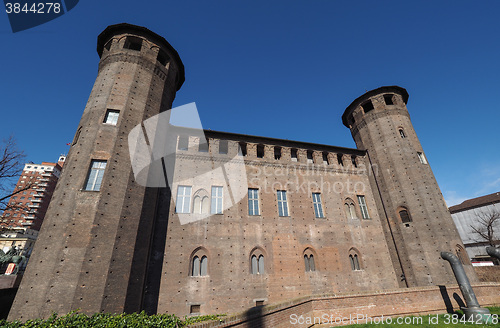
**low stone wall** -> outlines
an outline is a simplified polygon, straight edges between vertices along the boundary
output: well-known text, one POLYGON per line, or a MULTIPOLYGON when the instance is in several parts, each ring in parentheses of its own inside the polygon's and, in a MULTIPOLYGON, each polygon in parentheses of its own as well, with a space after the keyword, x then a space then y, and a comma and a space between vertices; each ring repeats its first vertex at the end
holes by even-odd
MULTIPOLYGON (((302 328, 311 326, 318 323, 333 325, 352 324, 351 318, 367 318, 393 317, 401 316, 451 312, 465 305, 460 291, 457 285, 451 286, 439 286, 402 289, 380 292, 334 295, 327 295, 307 297, 282 303, 255 308, 243 313, 225 318, 221 321, 215 321, 189 326, 193 328, 233 327, 242 328, 282 328, 297 327, 302 328)), ((500 305, 500 283, 480 283, 473 285, 473 289, 481 306, 500 305)))
POLYGON ((477 266, 479 267, 474 267, 474 269, 478 277, 481 282, 500 282, 500 266, 477 266))

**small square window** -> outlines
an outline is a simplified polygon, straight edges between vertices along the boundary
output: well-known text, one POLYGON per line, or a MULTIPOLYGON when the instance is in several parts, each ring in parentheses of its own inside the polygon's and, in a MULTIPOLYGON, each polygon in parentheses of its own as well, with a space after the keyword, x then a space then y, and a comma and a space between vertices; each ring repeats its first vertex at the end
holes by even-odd
POLYGON ((116 125, 118 120, 119 114, 119 110, 108 109, 105 116, 103 123, 112 125, 116 125))
POLYGON ((199 314, 201 310, 201 306, 199 305, 191 305, 190 308, 190 314, 199 314))
POLYGON ((226 140, 220 140, 219 143, 219 154, 228 154, 228 141, 226 140))
POLYGON ((209 143, 208 139, 206 140, 201 140, 200 138, 198 150, 200 152, 208 152, 209 150, 209 146, 208 141, 209 143))
POLYGON ((373 104, 371 100, 368 100, 367 102, 361 105, 365 113, 367 113, 372 110, 374 109, 374 108, 373 104))
POLYGON ((140 51, 142 47, 142 39, 137 37, 128 36, 125 41, 124 48, 127 49, 138 51, 140 51))
POLYGON ((384 95, 384 100, 386 105, 391 105, 395 104, 393 102, 393 94, 388 94, 384 95))
POLYGON ((291 151, 291 161, 297 162, 298 160, 298 150, 294 148, 292 148, 291 151))

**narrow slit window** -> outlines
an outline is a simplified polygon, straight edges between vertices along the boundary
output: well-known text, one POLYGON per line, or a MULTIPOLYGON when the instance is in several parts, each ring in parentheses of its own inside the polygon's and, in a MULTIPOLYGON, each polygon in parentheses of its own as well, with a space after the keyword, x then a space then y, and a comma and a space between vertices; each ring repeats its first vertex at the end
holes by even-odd
POLYGON ((363 219, 370 219, 366 202, 365 196, 362 195, 358 195, 357 197, 363 219))
POLYGON ((391 105, 395 104, 393 102, 393 94, 388 94, 384 95, 384 100, 386 105, 391 105))
POLYGON ((418 157, 421 163, 423 164, 427 164, 427 161, 424 154, 421 152, 417 152, 418 157))
POLYGON ((307 152, 307 163, 313 163, 313 151, 309 150, 307 152))
POLYGON ((402 222, 403 223, 407 223, 412 222, 412 220, 410 216, 408 211, 406 210, 400 210, 399 213, 400 218, 402 222))
POLYGON ((281 158, 281 154, 282 150, 281 147, 276 146, 275 148, 274 146, 274 156, 275 160, 280 160, 281 158))
POLYGON ((356 169, 357 167, 357 165, 356 156, 351 156, 351 160, 352 164, 356 169))
POLYGON ((238 147, 238 155, 241 156, 247 156, 247 147, 246 143, 242 142, 241 141, 238 145, 239 149, 238 147))
POLYGON ((103 123, 112 125, 116 125, 119 117, 119 110, 108 109, 105 116, 103 123))
POLYGON ((78 141, 81 133, 82 127, 83 126, 80 126, 77 131, 74 138, 72 145, 75 145, 78 141))
POLYGON ((264 145, 257 145, 257 157, 259 158, 263 158, 264 156, 264 145))
POLYGON ((403 137, 403 139, 406 138, 406 135, 403 129, 399 129, 399 133, 402 139, 403 137))
POLYGON ((291 151, 291 161, 297 162, 298 160, 298 150, 296 148, 292 148, 291 151))
POLYGON ((98 160, 92 160, 84 190, 89 191, 99 191, 102 181, 107 162, 106 161, 98 160))
POLYGON ((219 154, 228 154, 228 141, 226 140, 220 140, 219 143, 219 154))
POLYGON ((337 154, 337 160, 339 165, 343 166, 343 155, 341 154, 337 154))
POLYGON ((323 163, 324 165, 328 165, 329 163, 328 158, 328 154, 327 152, 323 152, 322 155, 323 163))

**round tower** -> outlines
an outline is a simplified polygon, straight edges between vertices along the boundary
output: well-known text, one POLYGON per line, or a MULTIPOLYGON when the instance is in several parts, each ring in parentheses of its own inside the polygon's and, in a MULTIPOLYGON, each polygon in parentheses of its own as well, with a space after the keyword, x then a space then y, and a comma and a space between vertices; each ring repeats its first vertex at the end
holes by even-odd
POLYGON ((177 52, 164 38, 143 27, 126 24, 108 26, 98 37, 97 49, 100 59, 97 77, 76 132, 59 181, 46 216, 26 272, 9 316, 10 319, 29 319, 49 316, 53 311, 62 314, 78 309, 85 313, 106 312, 115 313, 140 311, 143 296, 151 233, 154 223, 157 189, 143 187, 134 182, 129 153, 128 136, 130 130, 150 117, 170 109, 176 94, 184 82, 184 66, 177 52))
MULTIPOLYGON (((406 90, 397 86, 387 86, 370 91, 361 96, 349 105, 342 116, 343 124, 350 129, 358 149, 366 149, 372 166, 371 175, 371 184, 374 194, 381 196, 377 200, 381 218, 387 218, 383 222, 385 233, 394 267, 400 281, 400 286, 408 287, 454 283, 455 279, 447 263, 440 258, 441 251, 463 252, 463 245, 440 190, 411 122, 407 108, 408 94, 406 90)), ((472 281, 478 281, 469 262, 465 259, 466 269, 472 281)))

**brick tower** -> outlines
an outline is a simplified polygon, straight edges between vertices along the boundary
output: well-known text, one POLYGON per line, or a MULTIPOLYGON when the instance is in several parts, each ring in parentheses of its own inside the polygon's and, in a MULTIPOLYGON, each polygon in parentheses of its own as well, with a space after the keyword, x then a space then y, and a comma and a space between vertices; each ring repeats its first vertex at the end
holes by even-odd
POLYGON ((56 189, 27 270, 10 313, 9 319, 25 319, 49 316, 53 311, 61 314, 78 309, 85 313, 106 312, 115 313, 139 311, 141 307, 157 198, 158 189, 140 187, 134 180, 129 156, 127 136, 130 130, 148 118, 170 109, 176 94, 184 82, 184 68, 177 52, 165 39, 143 27, 126 24, 108 26, 98 37, 97 49, 100 59, 97 77, 74 138, 63 172, 56 189))
MULTIPOLYGON (((448 264, 440 258, 440 251, 463 252, 463 245, 413 127, 406 106, 408 94, 405 89, 395 86, 375 88, 356 99, 345 111, 342 117, 344 125, 350 129, 358 149, 366 149, 372 167, 371 184, 382 220, 384 231, 389 247, 394 267, 401 287, 410 287, 454 283, 455 279, 448 264)), ((467 260, 463 260, 471 282, 478 280, 467 260)))

